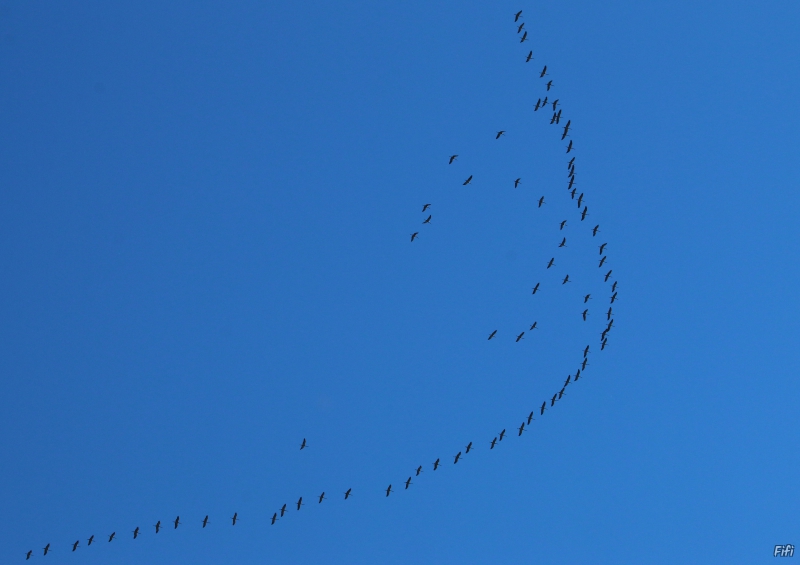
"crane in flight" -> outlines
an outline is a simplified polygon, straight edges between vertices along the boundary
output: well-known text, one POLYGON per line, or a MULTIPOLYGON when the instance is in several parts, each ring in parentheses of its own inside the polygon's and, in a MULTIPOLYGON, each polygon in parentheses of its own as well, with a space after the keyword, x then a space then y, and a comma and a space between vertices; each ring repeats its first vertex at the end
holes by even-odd
POLYGON ((518 335, 515 342, 519 342, 523 337, 525 332, 524 331, 518 335))
POLYGON ((351 488, 350 488, 344 493, 345 495, 345 500, 347 500, 351 495, 351 488))
POLYGON ((533 286, 532 293, 533 294, 535 295, 539 288, 540 284, 538 281, 534 288, 533 286))
POLYGON ((454 455, 454 464, 458 464, 457 463, 461 456, 462 451, 459 451, 455 457, 454 455))
POLYGON ((110 542, 114 539, 115 535, 116 532, 112 532, 109 536, 108 542, 110 542))
POLYGON ((202 526, 204 529, 209 522, 209 517, 210 516, 206 515, 202 522, 202 526))
POLYGON ((158 533, 159 533, 161 526, 161 524, 160 519, 154 526, 156 535, 158 533))
POLYGON ((463 185, 465 186, 471 183, 473 176, 474 175, 471 175, 464 181, 463 185))
POLYGON ((386 497, 388 497, 392 491, 392 486, 391 484, 387 487, 386 492, 386 497))
POLYGON ((449 156, 449 163, 447 164, 452 164, 456 159, 457 161, 458 155, 456 154, 449 156))
POLYGON ((438 459, 433 463, 433 469, 434 471, 437 470, 440 463, 440 458, 436 458, 438 459))
POLYGON ((506 130, 499 130, 496 135, 496 139, 498 139, 507 132, 504 131, 506 130))
POLYGON ((232 521, 232 525, 235 526, 238 518, 238 514, 236 511, 231 519, 232 521))
POLYGON ((323 491, 319 497, 318 503, 321 503, 325 498, 325 492, 323 491))

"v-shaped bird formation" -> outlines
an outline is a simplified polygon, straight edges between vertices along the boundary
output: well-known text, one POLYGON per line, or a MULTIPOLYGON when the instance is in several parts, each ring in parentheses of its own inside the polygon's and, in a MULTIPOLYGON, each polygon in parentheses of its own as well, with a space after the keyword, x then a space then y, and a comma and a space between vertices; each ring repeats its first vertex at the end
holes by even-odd
MULTIPOLYGON (((557 226, 560 238, 554 241, 554 255, 542 264, 543 273, 559 267, 558 250, 568 247, 568 242, 572 237, 568 232, 572 226, 582 227, 591 239, 602 233, 599 225, 586 225, 589 215, 586 192, 581 192, 577 197, 575 155, 576 147, 571 135, 573 128, 571 120, 563 116, 564 109, 560 98, 551 99, 556 85, 550 77, 547 65, 543 65, 541 71, 537 71, 543 94, 531 106, 533 112, 552 112, 548 124, 558 126, 557 133, 560 142, 566 142, 564 153, 567 157, 566 196, 577 203, 575 219, 567 218, 552 226, 555 234, 557 226)), ((536 415, 541 417, 563 399, 568 388, 585 377, 593 345, 587 344, 582 351, 577 351, 573 367, 558 390, 550 397, 535 403, 530 412, 512 426, 518 438, 531 429, 536 415)), ((598 277, 609 286, 608 310, 602 305, 597 319, 603 320, 605 326, 596 345, 601 352, 607 347, 610 333, 614 327, 613 306, 618 299, 617 280, 611 281, 613 272, 608 265, 610 261, 606 252, 609 243, 603 242, 597 245, 598 277)), ((467 460, 476 449, 494 450, 504 441, 507 430, 503 429, 480 440, 469 441, 462 449, 449 455, 453 466, 467 460)), ((184 522, 178 514, 170 523, 176 531, 180 526, 205 528, 226 522, 235 527, 240 518, 236 511, 230 515, 213 522, 208 515, 193 518, 184 522)), ((531 280, 533 300, 544 299, 546 295, 573 281, 569 273, 565 272, 556 279, 531 280)), ((94 535, 55 545, 48 543, 40 550, 43 557, 60 550, 74 552, 97 544, 94 535)), ((411 479, 419 477, 425 471, 425 465, 415 464, 407 478, 388 483, 382 494, 384 498, 401 493, 415 484, 411 479)), ((507 338, 519 343, 537 328, 537 320, 530 325, 509 332, 487 328, 488 341, 507 338)), ((275 525, 290 513, 300 511, 309 505, 301 495, 296 501, 283 503, 268 519, 271 525, 275 525)), ((346 501, 356 495, 352 487, 334 492, 309 493, 312 507, 333 499, 346 501)), ((420 230, 410 233, 410 241, 417 246, 422 233, 433 225, 434 203, 424 203, 421 207, 422 217, 420 230)), ((586 322, 593 313, 588 304, 606 304, 587 293, 576 307, 576 315, 586 322)), ((521 44, 530 41, 529 32, 525 27, 523 11, 513 14, 513 24, 521 44)), ((482 181, 469 174, 461 177, 460 186, 478 190, 482 181)), ((466 160, 457 153, 446 156, 447 167, 464 166, 466 160)), ((509 189, 523 190, 525 179, 516 175, 509 175, 509 189)), ((492 134, 496 143, 503 143, 505 138, 514 135, 514 131, 498 129, 492 134)), ((120 532, 133 540, 140 538, 145 532, 139 525, 132 529, 120 532)), ((162 522, 158 519, 149 530, 150 534, 157 535, 162 529, 162 522)), ((119 539, 116 531, 110 531, 104 538, 106 545, 119 539)), ((432 472, 439 470, 443 465, 441 456, 429 465, 432 472)), ((522 59, 526 65, 535 59, 533 50, 527 50, 522 59)), ((533 212, 547 205, 544 194, 537 199, 533 212)), ((313 447, 304 437, 298 446, 301 451, 313 447)), ((26 561, 34 556, 34 550, 28 550, 23 553, 26 561)))

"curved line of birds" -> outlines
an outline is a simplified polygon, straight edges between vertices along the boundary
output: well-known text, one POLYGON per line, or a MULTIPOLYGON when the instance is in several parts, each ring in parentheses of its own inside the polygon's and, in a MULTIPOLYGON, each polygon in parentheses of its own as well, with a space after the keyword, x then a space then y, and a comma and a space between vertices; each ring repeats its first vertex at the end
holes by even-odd
MULTIPOLYGON (((582 378, 587 368, 590 345, 585 346, 579 368, 569 374, 561 388, 548 400, 543 401, 540 407, 530 412, 516 429, 518 438, 529 429, 536 411, 542 416, 548 408, 553 408, 563 397, 568 386, 582 378)), ((571 156, 567 164, 568 174, 567 190, 572 199, 576 200, 581 222, 588 216, 588 206, 583 204, 584 192, 576 198, 575 175, 575 157, 571 156)), ((543 98, 539 98, 534 106, 534 112, 552 110, 551 125, 560 125, 563 108, 559 108, 559 99, 549 100, 547 93, 543 98)), ((604 350, 608 341, 608 336, 614 324, 613 305, 617 299, 617 280, 611 283, 610 305, 606 314, 607 324, 600 336, 600 350, 604 350)), ((528 32, 524 28, 525 23, 522 19, 522 10, 513 15, 521 45, 528 41, 528 32)), ((457 463, 476 448, 471 440, 463 449, 453 456, 453 465, 457 463)), ((271 517, 270 524, 274 525, 288 513, 289 503, 285 503, 271 517)), ((412 479, 419 476, 424 470, 420 464, 406 480, 402 481, 403 490, 407 490, 413 484, 412 479)), ((506 436, 507 429, 502 429, 487 445, 492 451, 506 436)), ((603 255, 608 243, 602 243, 599 247, 599 268, 603 267, 607 261, 607 255, 603 255)), ((566 140, 571 129, 571 119, 562 126, 561 141, 566 140)), ((312 497, 319 504, 328 499, 327 492, 312 497)), ((302 496, 293 505, 298 512, 306 504, 302 496)), ((353 496, 353 487, 342 492, 343 500, 347 500, 353 496)), ((184 524, 178 515, 170 524, 175 529, 184 524)), ((165 527, 159 519, 153 526, 156 535, 165 527)), ((131 533, 134 540, 144 533, 138 525, 131 533)), ((441 457, 432 462, 432 470, 436 471, 442 466, 441 457)), ((233 527, 240 521, 237 511, 229 518, 233 527)), ((575 150, 572 138, 565 147, 567 155, 575 150)), ((204 529, 211 523, 208 514, 199 523, 204 529)), ((549 77, 546 64, 539 74, 540 80, 549 77)), ((385 490, 385 498, 396 492, 390 483, 385 490)), ((74 553, 80 546, 80 539, 68 545, 74 553)), ((117 539, 117 531, 107 534, 107 543, 117 539)), ((54 550, 49 542, 43 549, 43 555, 47 555, 54 550)), ((550 79, 545 84, 546 92, 551 92, 554 80, 550 79)), ((495 133, 495 139, 499 140, 507 133, 504 129, 495 133)), ((532 49, 525 56, 526 64, 534 59, 532 49)), ((448 164, 452 165, 458 159, 459 154, 449 156, 448 164)), ((540 291, 540 281, 531 288, 534 296, 540 291)), ((599 224, 590 229, 594 238, 600 231, 599 224)), ((538 209, 546 204, 545 196, 538 198, 538 209)), ((472 183, 474 175, 469 175, 462 185, 466 186, 472 183)), ((87 547, 95 543, 95 534, 87 538, 87 547)), ((431 223, 432 216, 431 212, 422 222, 425 226, 431 223)), ((612 276, 612 269, 603 275, 606 284, 612 276)), ((428 212, 432 205, 426 202, 421 209, 423 213, 428 212)), ((546 269, 555 267, 555 257, 548 261, 546 269)), ((524 338, 525 330, 514 338, 517 343, 524 338)), ((523 179, 518 178, 513 181, 514 188, 518 188, 523 179)), ((488 335, 488 340, 495 338, 499 330, 494 330, 488 335)), ((420 232, 415 232, 410 235, 412 243, 418 238, 420 232)), ((565 229, 568 219, 559 223, 559 231, 565 229)), ((305 437, 300 446, 301 451, 309 446, 305 437)), ((567 273, 562 281, 562 285, 572 282, 567 273)), ((25 552, 26 561, 33 556, 33 550, 25 552)), ((585 322, 589 312, 587 307, 582 313, 582 317, 585 322)), ((593 297, 588 293, 583 299, 584 305, 593 297)), ((557 248, 566 247, 565 235, 557 248)), ((538 322, 533 322, 528 331, 536 330, 538 322)))

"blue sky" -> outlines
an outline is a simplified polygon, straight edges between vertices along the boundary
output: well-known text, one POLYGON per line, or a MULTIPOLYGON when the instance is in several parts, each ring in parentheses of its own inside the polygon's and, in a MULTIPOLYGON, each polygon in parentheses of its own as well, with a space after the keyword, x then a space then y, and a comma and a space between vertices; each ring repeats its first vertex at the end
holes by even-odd
POLYGON ((771 559, 774 544, 800 543, 798 464, 798 256, 799 7, 793 2, 410 3, 314 2, 297 5, 251 2, 100 3, 6 1, 0 4, 0 321, 0 561, 41 563, 489 563, 756 563, 771 559), (544 95, 559 98, 575 144, 576 180, 591 215, 583 223, 567 191, 566 139, 533 104, 544 95), (512 430, 573 374, 588 342, 592 345, 586 374, 520 438, 512 430), (608 348, 598 351, 612 281, 620 291, 608 348), (520 8, 531 40, 521 46, 513 18, 520 8), (605 284, 597 247, 604 241, 613 278, 605 284), (183 525, 153 534, 153 524, 178 516, 183 525), (273 527, 268 520, 285 502, 292 510, 273 527), (401 484, 420 464, 425 470, 406 491, 401 484), (546 63, 554 91, 546 93, 539 72, 546 63), (452 458, 472 440, 475 449, 454 466, 452 458), (493 450, 488 443, 505 427, 510 434, 493 450), (586 293, 591 293, 589 321, 580 319, 586 293))

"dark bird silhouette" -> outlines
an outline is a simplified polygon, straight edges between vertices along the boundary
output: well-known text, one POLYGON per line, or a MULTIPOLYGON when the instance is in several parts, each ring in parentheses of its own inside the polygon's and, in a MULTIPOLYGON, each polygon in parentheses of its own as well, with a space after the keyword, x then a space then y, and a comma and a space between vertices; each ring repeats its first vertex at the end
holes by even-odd
POLYGON ((278 519, 278 512, 274 513, 272 518, 271 521, 271 525, 274 525, 278 519))
POLYGON ((578 369, 575 376, 574 381, 577 381, 580 377, 581 370, 579 369, 578 369))
POLYGON ((524 420, 518 430, 518 436, 521 436, 524 430, 525 424, 524 420))
POLYGON ((616 291, 617 283, 619 281, 614 281, 614 283, 612 285, 612 292, 614 292, 616 291))
POLYGON ((518 30, 517 33, 519 34, 522 30, 524 27, 525 23, 524 22, 518 26, 518 30))
POLYGON ((161 525, 160 520, 154 525, 156 535, 158 533, 159 533, 161 525))
POLYGON ((570 167, 574 166, 575 157, 573 157, 568 163, 568 167, 570 167))
POLYGON ((564 140, 568 135, 569 130, 570 128, 571 120, 567 120, 569 121, 565 124, 564 131, 563 131, 561 139, 564 140))
POLYGON ((495 447, 497 440, 496 436, 491 442, 490 449, 493 449, 495 447))
POLYGON ((411 481, 412 477, 409 477, 405 483, 405 489, 407 490, 412 483, 411 481))
POLYGON ((46 556, 50 549, 50 543, 48 543, 43 549, 43 554, 46 556))
POLYGON ((32 550, 29 550, 26 554, 26 560, 29 560, 32 555, 32 550))
POLYGON ((559 102, 559 99, 557 99, 552 102, 552 109, 555 111, 559 102))
POLYGON ((429 224, 432 217, 432 215, 430 215, 421 223, 425 224, 429 224))
POLYGON ((569 279, 569 275, 567 274, 562 282, 562 284, 566 284, 566 283, 570 282, 569 279))
POLYGON ((600 261, 599 263, 599 267, 602 267, 605 262, 607 258, 607 256, 603 256, 600 261))
POLYGON ((568 386, 569 383, 570 385, 571 379, 571 375, 568 375, 568 377, 565 382, 563 386, 564 387, 568 386))
POLYGON ((584 350, 583 352, 583 356, 584 358, 587 357, 588 354, 590 349, 590 345, 587 345, 584 350))
POLYGON ((516 338, 516 342, 518 342, 522 339, 525 332, 523 330, 523 332, 519 334, 516 338))
POLYGON ((550 121, 550 123, 551 125, 555 123, 556 123, 557 119, 557 113, 554 112, 554 113, 550 121))
POLYGON ((114 539, 115 535, 115 532, 111 532, 113 533, 109 535, 108 543, 109 542, 110 542, 114 539))
POLYGON ((505 434, 506 430, 504 429, 500 432, 499 437, 499 441, 503 441, 502 440, 505 434))
POLYGON ((581 370, 585 370, 585 369, 588 364, 588 359, 586 358, 584 358, 581 364, 581 370))
POLYGON ((611 318, 612 313, 612 309, 610 306, 607 313, 607 320, 610 320, 611 318))
POLYGON ((488 340, 490 340, 496 335, 497 331, 498 330, 494 330, 490 335, 488 338, 488 340))
POLYGON ((287 504, 284 504, 280 510, 280 515, 282 518, 285 514, 287 510, 287 504))
POLYGON ((529 426, 531 422, 534 418, 534 410, 533 412, 532 410, 527 419, 527 423, 529 426))
POLYGON ((604 350, 605 347, 607 343, 607 338, 605 338, 601 343, 601 351, 604 350))
POLYGON ((515 14, 515 20, 514 20, 516 23, 521 16, 523 12, 521 9, 520 11, 515 14))
POLYGON ((530 327, 529 329, 532 330, 537 328, 537 323, 535 320, 534 322, 530 327))
POLYGON ((546 85, 546 90, 549 91, 552 86, 553 82, 551 79, 546 85))
POLYGON ((179 520, 179 516, 178 515, 174 521, 174 529, 178 529, 177 528, 180 524, 179 520))
POLYGON ((79 540, 75 542, 72 545, 72 551, 75 552, 79 544, 79 540))
POLYGON ((523 35, 520 40, 520 43, 527 41, 527 36, 528 34, 526 30, 523 34, 523 35))
POLYGON ((576 187, 571 190, 571 199, 574 199, 577 191, 576 187))
POLYGON ((584 298, 584 303, 587 303, 591 298, 591 294, 586 294, 584 298))
POLYGON ((571 190, 574 184, 574 177, 573 175, 570 179, 568 187, 568 190, 571 190))
POLYGON ((94 535, 92 535, 87 541, 87 546, 89 546, 93 543, 94 535))
POLYGON ((609 270, 609 272, 605 275, 605 279, 604 282, 607 282, 611 275, 613 270, 609 270))
POLYGON ((587 319, 588 313, 588 309, 585 309, 582 314, 583 320, 586 321, 587 319))
POLYGON ((465 448, 465 454, 468 454, 472 448, 473 442, 469 442, 469 443, 465 448))
POLYGON ((584 195, 584 192, 583 194, 582 192, 578 199, 577 206, 579 209, 581 206, 584 195))
POLYGON ((546 64, 540 74, 540 78, 542 78, 547 75, 547 67, 546 64))
POLYGON ((319 496, 318 503, 321 503, 325 498, 325 492, 323 491, 319 496))
POLYGON ((411 234, 411 242, 413 242, 418 235, 419 232, 415 232, 411 234))
POLYGON ((599 225, 596 225, 593 229, 592 231, 592 235, 595 236, 600 231, 599 229, 599 225))
POLYGON ((599 245, 599 254, 602 255, 603 253, 604 248, 607 246, 607 243, 603 243, 600 247, 599 245))
POLYGON ((505 130, 500 130, 496 135, 496 139, 498 139, 503 135, 505 134, 505 130))
POLYGON ((540 409, 540 415, 544 415, 543 414, 546 409, 546 401, 544 401, 540 409))
POLYGON ((302 500, 302 496, 301 496, 296 504, 297 505, 297 509, 298 511, 300 510, 302 505, 303 505, 302 500))
POLYGON ((449 158, 449 163, 447 164, 452 164, 458 157, 458 155, 456 153, 455 155, 451 155, 449 158))
POLYGON ((202 522, 202 527, 205 528, 208 523, 209 519, 208 515, 207 514, 202 522))
POLYGON ((565 389, 562 387, 558 394, 558 399, 560 400, 563 396, 565 392, 565 389))
POLYGON ((303 440, 300 447, 300 450, 303 450, 307 445, 306 438, 303 438, 303 440))
POLYGON ((541 207, 545 202, 545 197, 543 196, 539 199, 538 203, 538 207, 541 207))
POLYGON ((462 452, 459 451, 455 457, 454 455, 454 464, 456 464, 460 458, 462 452))
POLYGON ((560 248, 562 247, 566 247, 566 237, 564 237, 558 247, 560 248))
POLYGON ((532 49, 527 56, 525 61, 526 63, 532 60, 533 58, 532 49))
POLYGON ((558 393, 555 393, 551 400, 551 407, 554 406, 555 402, 558 397, 558 393))
POLYGON ((427 203, 429 204, 424 204, 422 211, 423 212, 427 210, 431 205, 431 204, 427 203))
POLYGON ((539 288, 540 283, 538 283, 537 283, 534 288, 533 286, 532 293, 533 294, 535 295, 539 288))
POLYGON ((563 220, 560 224, 560 230, 564 230, 563 229, 567 223, 567 220, 563 220))
POLYGON ((545 107, 548 103, 548 98, 547 96, 543 99, 542 103, 542 107, 545 107))
POLYGON ((581 221, 583 221, 588 214, 588 207, 585 206, 582 212, 581 213, 581 221))
POLYGON ((386 497, 388 497, 392 491, 392 486, 391 484, 387 487, 386 492, 386 497))
POLYGON ((440 459, 438 457, 437 459, 433 465, 433 469, 434 471, 437 470, 440 463, 440 459))
POLYGON ((550 258, 552 259, 548 262, 547 269, 552 268, 550 267, 554 266, 554 258, 550 258))
POLYGON ((521 181, 521 178, 517 178, 514 182, 514 187, 517 188, 521 181))
POLYGON ((570 153, 572 150, 573 146, 573 142, 571 139, 567 147, 566 153, 570 153))
POLYGON ((133 532, 133 537, 135 540, 138 536, 140 528, 138 526, 133 532))
POLYGON ((534 108, 534 111, 538 111, 538 110, 541 106, 541 102, 542 102, 541 98, 539 99, 538 99, 536 104, 534 108))
POLYGON ((345 495, 345 500, 347 500, 351 495, 351 488, 350 488, 344 493, 345 495))
POLYGON ((473 175, 471 175, 464 181, 463 185, 465 186, 471 183, 471 181, 473 177, 473 175))
POLYGON ((234 527, 236 523, 238 518, 238 513, 235 512, 232 518, 231 517, 232 523, 232 524, 234 527))
POLYGON ((613 304, 617 298, 617 292, 614 292, 612 296, 611 297, 611 302, 609 303, 613 304))
MULTIPOLYGON (((563 110, 559 109, 556 114, 555 117, 555 123, 558 124, 560 123, 561 113, 562 115, 562 111, 563 110)), ((552 81, 550 81, 550 84, 552 84, 552 81)))

